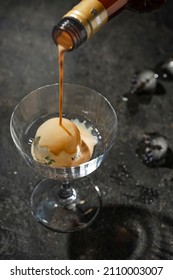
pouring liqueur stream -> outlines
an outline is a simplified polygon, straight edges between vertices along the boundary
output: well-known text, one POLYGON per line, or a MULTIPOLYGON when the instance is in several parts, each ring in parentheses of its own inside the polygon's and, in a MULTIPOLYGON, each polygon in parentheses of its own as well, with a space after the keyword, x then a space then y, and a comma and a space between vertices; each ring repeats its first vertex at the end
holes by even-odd
POLYGON ((93 36, 98 30, 110 20, 116 16, 121 12, 127 8, 135 10, 139 12, 150 12, 158 8, 168 0, 145 0, 141 1, 135 0, 81 0, 80 3, 73 7, 70 11, 66 13, 60 21, 54 27, 52 33, 53 39, 58 48, 59 66, 59 125, 62 125, 63 101, 63 85, 64 63, 64 53, 71 51, 77 48, 87 40, 93 36))
MULTIPOLYGON (((64 57, 65 52, 69 52, 78 47, 97 32, 102 26, 126 8, 131 8, 141 12, 148 12, 154 10, 164 3, 166 2, 166 0, 144 1, 130 0, 83 0, 71 10, 67 13, 53 29, 53 38, 57 46, 58 50, 59 76, 59 118, 55 118, 51 119, 40 127, 37 131, 35 136, 37 140, 33 143, 32 150, 32 154, 35 159, 41 162, 48 159, 52 166, 60 159, 55 157, 63 152, 63 156, 70 153, 70 160, 67 165, 68 166, 74 165, 71 163, 73 159, 79 156, 78 150, 80 149, 80 154, 87 153, 86 160, 91 159, 93 147, 97 144, 97 140, 91 141, 93 135, 91 134, 87 140, 89 139, 89 145, 84 146, 85 142, 83 138, 79 136, 81 132, 85 136, 87 128, 82 132, 81 127, 76 127, 71 123, 67 124, 67 120, 63 118, 63 95, 64 57), (74 147, 74 142, 76 143, 75 147, 69 153, 69 147, 74 147), (58 140, 64 144, 59 147, 58 140), (90 148, 90 142, 92 143, 91 150, 90 148), (49 152, 51 152, 51 161, 49 152)), ((62 163, 64 167, 66 165, 63 159, 62 163)))

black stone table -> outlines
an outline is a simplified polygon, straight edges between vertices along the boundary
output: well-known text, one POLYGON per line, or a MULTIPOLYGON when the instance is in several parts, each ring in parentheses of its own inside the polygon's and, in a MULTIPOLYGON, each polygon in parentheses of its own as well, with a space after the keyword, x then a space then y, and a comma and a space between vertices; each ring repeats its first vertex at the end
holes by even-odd
POLYGON ((0 162, 0 259, 173 259, 173 172, 171 162, 162 166, 150 167, 145 165, 136 153, 139 144, 144 134, 157 132, 167 138, 170 154, 173 149, 173 81, 158 80, 162 92, 151 93, 147 99, 145 93, 134 95, 131 102, 125 102, 123 97, 131 87, 131 79, 136 71, 152 70, 161 62, 166 60, 173 56, 173 19, 172 15, 173 3, 168 0, 167 4, 157 11, 149 14, 139 14, 126 11, 110 22, 93 38, 75 51, 66 55, 65 66, 65 81, 84 85, 99 91, 108 98, 116 110, 119 121, 119 131, 117 139, 110 153, 101 167, 91 176, 91 180, 95 181, 100 188, 103 204, 101 211, 95 222, 88 228, 80 232, 66 234, 51 232, 44 228, 35 221, 30 211, 30 195, 39 177, 36 173, 27 166, 17 151, 10 136, 9 123, 12 112, 17 103, 27 94, 33 90, 44 85, 54 83, 58 81, 57 52, 51 37, 51 29, 62 15, 78 2, 74 0, 55 1, 37 0, 24 1, 0 0, 0 7, 0 116, 0 133, 1 137, 0 162))

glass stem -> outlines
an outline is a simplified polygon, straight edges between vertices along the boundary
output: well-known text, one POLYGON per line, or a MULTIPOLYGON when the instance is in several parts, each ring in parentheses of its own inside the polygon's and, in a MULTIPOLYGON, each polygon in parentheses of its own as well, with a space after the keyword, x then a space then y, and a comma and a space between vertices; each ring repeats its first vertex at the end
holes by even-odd
POLYGON ((69 182, 63 182, 59 191, 59 196, 63 199, 67 199, 71 197, 72 196, 73 196, 74 191, 69 182))

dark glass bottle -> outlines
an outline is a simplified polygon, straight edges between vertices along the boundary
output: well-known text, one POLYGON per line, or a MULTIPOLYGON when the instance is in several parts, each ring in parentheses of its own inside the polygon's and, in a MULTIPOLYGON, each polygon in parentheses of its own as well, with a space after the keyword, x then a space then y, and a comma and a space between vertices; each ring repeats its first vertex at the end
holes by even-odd
POLYGON ((78 47, 88 39, 94 35, 104 24, 121 12, 126 8, 137 10, 139 12, 150 12, 158 8, 168 0, 83 0, 66 14, 58 23, 53 29, 53 38, 56 44, 63 46, 66 51, 70 51, 78 47))

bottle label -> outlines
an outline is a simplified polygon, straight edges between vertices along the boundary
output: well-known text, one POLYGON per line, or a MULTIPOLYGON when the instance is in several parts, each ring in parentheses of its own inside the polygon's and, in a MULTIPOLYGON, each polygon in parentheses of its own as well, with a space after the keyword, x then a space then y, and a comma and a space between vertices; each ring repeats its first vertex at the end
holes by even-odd
POLYGON ((85 28, 86 29, 88 38, 89 38, 96 32, 107 22, 108 18, 107 10, 105 8, 102 3, 101 3, 97 0, 82 0, 79 4, 74 7, 73 8, 73 9, 66 14, 65 15, 64 17, 71 17, 76 19, 81 22, 81 23, 85 28))

